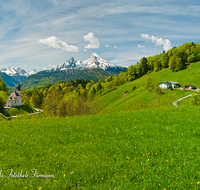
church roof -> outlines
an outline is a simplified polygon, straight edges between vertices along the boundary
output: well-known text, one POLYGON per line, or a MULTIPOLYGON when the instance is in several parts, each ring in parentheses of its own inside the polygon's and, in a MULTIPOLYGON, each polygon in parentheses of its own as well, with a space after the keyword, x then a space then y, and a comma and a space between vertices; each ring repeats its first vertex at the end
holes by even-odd
POLYGON ((7 99, 8 100, 14 100, 21 97, 19 93, 17 91, 13 91, 7 99))

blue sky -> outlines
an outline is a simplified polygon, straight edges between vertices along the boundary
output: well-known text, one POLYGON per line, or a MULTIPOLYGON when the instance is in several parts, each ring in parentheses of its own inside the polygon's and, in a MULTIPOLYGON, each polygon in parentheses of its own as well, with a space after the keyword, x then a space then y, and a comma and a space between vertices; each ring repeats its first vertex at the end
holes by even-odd
POLYGON ((64 62, 72 57, 76 60, 83 60, 88 59, 91 53, 95 52, 108 61, 114 64, 128 67, 129 65, 137 63, 141 58, 161 53, 163 51, 175 46, 181 45, 186 42, 195 42, 200 43, 200 2, 195 0, 185 1, 186 0, 179 1, 169 0, 165 1, 151 0, 100 0, 42 0, 0 0, 0 68, 6 68, 10 66, 16 66, 28 70, 37 69, 35 70, 51 69, 53 65, 57 65, 64 62))

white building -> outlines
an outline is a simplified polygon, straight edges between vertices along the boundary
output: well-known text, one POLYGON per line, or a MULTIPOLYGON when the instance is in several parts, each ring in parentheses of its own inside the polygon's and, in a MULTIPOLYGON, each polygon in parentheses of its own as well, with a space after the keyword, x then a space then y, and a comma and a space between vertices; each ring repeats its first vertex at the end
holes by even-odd
POLYGON ((16 91, 13 91, 7 99, 7 107, 10 107, 21 106, 22 104, 21 89, 21 87, 18 82, 18 85, 16 87, 16 91))
POLYGON ((177 82, 173 82, 175 81, 171 82, 173 81, 165 81, 167 82, 163 82, 159 83, 159 87, 163 89, 169 89, 176 88, 180 87, 180 84, 177 82))

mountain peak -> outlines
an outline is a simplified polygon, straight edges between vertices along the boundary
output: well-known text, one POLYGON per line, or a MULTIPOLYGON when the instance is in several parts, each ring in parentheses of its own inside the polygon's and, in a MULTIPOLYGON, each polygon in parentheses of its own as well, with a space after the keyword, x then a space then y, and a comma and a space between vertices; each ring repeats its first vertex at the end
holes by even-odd
POLYGON ((27 71, 18 67, 10 67, 10 65, 7 69, 5 68, 1 69, 0 72, 3 72, 10 76, 23 76, 28 77, 29 75, 36 74, 37 71, 35 70, 31 71, 27 71))
POLYGON ((96 53, 95 52, 90 55, 96 57, 101 57, 96 53))
POLYGON ((75 69, 79 70, 90 69, 96 69, 111 70, 119 70, 124 71, 125 69, 126 68, 119 67, 112 64, 102 58, 96 53, 95 52, 90 55, 89 59, 82 61, 83 60, 75 61, 73 56, 72 58, 71 58, 64 63, 58 65, 53 67, 53 69, 54 71, 59 70, 64 70, 75 69))

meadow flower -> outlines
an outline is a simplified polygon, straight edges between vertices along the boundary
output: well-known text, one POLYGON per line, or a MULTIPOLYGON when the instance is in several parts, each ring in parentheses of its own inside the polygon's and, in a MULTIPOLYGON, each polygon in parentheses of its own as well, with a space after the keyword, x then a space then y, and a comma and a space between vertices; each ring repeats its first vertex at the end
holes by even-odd
POLYGON ((197 182, 197 184, 200 184, 200 182, 197 182))

